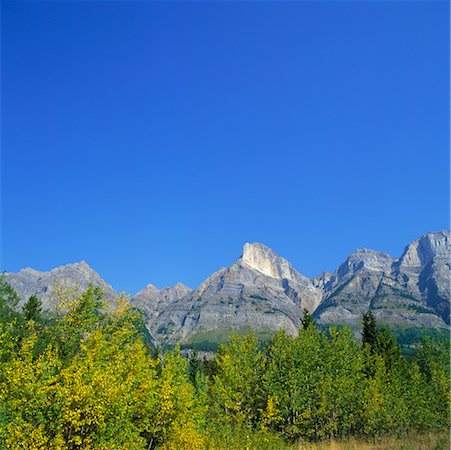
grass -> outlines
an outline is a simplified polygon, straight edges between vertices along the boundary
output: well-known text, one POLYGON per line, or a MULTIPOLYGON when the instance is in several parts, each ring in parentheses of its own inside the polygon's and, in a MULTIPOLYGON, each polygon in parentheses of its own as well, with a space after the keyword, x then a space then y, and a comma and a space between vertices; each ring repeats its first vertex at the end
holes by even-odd
POLYGON ((336 440, 328 441, 317 443, 305 442, 290 445, 274 435, 260 431, 254 431, 239 429, 233 429, 226 428, 215 430, 210 437, 206 446, 207 450, 450 450, 450 444, 449 436, 446 432, 442 432, 419 434, 410 434, 402 438, 390 437, 385 437, 377 440, 350 438, 342 441, 336 440))
POLYGON ((450 436, 446 433, 429 433, 427 434, 421 434, 409 435, 402 438, 388 437, 373 441, 355 439, 351 438, 345 441, 334 441, 318 443, 301 443, 296 450, 387 450, 450 450, 450 436))

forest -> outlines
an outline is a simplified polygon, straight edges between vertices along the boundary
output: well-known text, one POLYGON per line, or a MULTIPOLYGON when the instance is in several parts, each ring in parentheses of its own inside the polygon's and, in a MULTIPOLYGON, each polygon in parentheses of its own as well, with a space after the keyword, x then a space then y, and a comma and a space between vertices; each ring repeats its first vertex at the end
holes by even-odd
POLYGON ((303 444, 358 438, 371 441, 410 434, 446 433, 450 425, 450 395, 449 340, 424 338, 411 354, 405 355, 391 332, 377 324, 370 311, 363 316, 362 340, 356 339, 352 331, 345 327, 320 330, 306 311, 295 338, 281 330, 269 342, 261 342, 252 334, 232 336, 228 342, 221 345, 212 359, 200 358, 194 351, 186 355, 178 348, 159 350, 148 340, 140 313, 130 307, 126 298, 120 298, 112 304, 105 301, 100 290, 92 287, 81 293, 71 290, 59 291, 57 307, 51 315, 41 310, 40 300, 32 295, 21 309, 18 296, 2 277, 0 281, 0 449, 268 449, 299 448, 303 444))

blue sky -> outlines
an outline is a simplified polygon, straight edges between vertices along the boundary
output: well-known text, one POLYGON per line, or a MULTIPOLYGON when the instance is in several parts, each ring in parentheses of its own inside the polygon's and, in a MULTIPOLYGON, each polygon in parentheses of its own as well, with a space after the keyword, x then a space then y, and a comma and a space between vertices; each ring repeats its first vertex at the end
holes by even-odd
POLYGON ((369 247, 399 256, 407 243, 420 235, 449 227, 449 5, 445 2, 31 2, 2 1, 2 269, 14 272, 27 265, 42 270, 84 259, 116 288, 134 293, 150 281, 160 287, 180 281, 194 287, 214 271, 236 260, 245 241, 261 241, 291 261, 307 277, 335 268, 357 247, 369 247))

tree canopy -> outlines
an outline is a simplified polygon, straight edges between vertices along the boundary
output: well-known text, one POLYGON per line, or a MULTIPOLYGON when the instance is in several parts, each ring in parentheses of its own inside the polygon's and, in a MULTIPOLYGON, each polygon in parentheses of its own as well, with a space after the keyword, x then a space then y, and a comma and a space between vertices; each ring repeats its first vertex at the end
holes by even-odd
POLYGON ((2 277, 0 285, 0 444, 4 449, 207 449, 279 449, 298 440, 313 441, 354 436, 396 435, 410 431, 423 432, 449 429, 449 342, 425 339, 413 357, 406 358, 401 353, 395 337, 389 330, 378 327, 371 312, 363 317, 362 345, 346 327, 321 331, 314 324, 310 315, 304 313, 303 326, 295 338, 280 330, 269 343, 263 344, 252 334, 234 337, 220 347, 213 360, 202 359, 195 353, 188 358, 183 357, 179 348, 163 352, 150 349, 142 332, 143 320, 123 297, 112 304, 106 304, 99 289, 91 287, 80 294, 66 294, 53 316, 43 318, 40 300, 33 295, 18 312, 19 298, 2 277))

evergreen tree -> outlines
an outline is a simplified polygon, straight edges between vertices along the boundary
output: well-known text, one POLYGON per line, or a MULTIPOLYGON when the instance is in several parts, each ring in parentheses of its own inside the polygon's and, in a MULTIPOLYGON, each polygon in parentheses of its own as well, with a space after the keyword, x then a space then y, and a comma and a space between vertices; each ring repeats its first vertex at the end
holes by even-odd
POLYGON ((214 375, 216 375, 218 371, 218 365, 216 359, 208 359, 205 355, 202 361, 205 374, 205 376, 210 379, 212 379, 214 375))
POLYGON ((40 322, 42 318, 41 316, 42 308, 42 302, 36 295, 32 295, 22 308, 25 320, 27 321, 32 320, 36 322, 40 322))
POLYGON ((10 285, 6 280, 5 274, 0 274, 0 322, 7 323, 13 320, 18 317, 17 309, 20 299, 18 295, 14 289, 10 285))
POLYGON ((315 323, 312 316, 309 311, 305 308, 303 310, 303 318, 301 318, 302 328, 305 330, 309 328, 311 326, 315 326, 315 323))
POLYGON ((197 352, 193 351, 190 356, 189 358, 188 369, 188 373, 190 381, 195 385, 196 376, 202 369, 202 363, 198 356, 197 352))
POLYGON ((371 310, 368 310, 368 312, 364 314, 363 318, 362 341, 362 345, 368 344, 373 352, 376 348, 376 344, 378 333, 376 321, 373 314, 371 310))
POLYGON ((383 357, 386 367, 389 372, 393 371, 397 366, 400 359, 400 349, 394 334, 384 327, 378 330, 375 345, 375 349, 376 353, 383 357))

